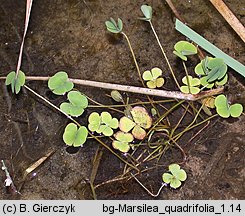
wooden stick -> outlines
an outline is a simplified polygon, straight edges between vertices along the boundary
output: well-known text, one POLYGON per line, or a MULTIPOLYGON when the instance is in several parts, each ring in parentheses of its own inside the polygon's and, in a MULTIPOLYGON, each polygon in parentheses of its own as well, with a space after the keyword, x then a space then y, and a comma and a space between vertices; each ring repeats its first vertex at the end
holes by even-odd
MULTIPOLYGON (((168 98, 172 98, 184 100, 195 101, 205 97, 211 96, 219 94, 223 92, 223 88, 220 88, 207 91, 204 91, 200 93, 195 95, 193 94, 187 94, 177 91, 170 91, 154 89, 145 88, 132 86, 116 84, 94 81, 78 79, 74 79, 70 78, 70 82, 71 81, 75 84, 83 85, 88 86, 106 89, 116 90, 120 91, 136 93, 140 94, 156 96, 168 98)), ((27 75, 26 80, 32 80, 47 81, 50 77, 28 76, 27 75)), ((0 81, 6 79, 6 77, 0 77, 0 81)))
POLYGON ((243 25, 241 23, 233 13, 222 0, 210 0, 210 1, 219 12, 229 24, 240 37, 245 43, 245 29, 243 25))

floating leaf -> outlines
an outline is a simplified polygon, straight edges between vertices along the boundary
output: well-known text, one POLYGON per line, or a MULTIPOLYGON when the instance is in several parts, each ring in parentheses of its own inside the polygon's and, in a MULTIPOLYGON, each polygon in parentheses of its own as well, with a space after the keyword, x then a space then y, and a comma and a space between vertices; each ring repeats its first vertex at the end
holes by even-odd
POLYGON ((137 139, 139 140, 143 140, 146 135, 146 131, 141 127, 138 125, 137 125, 133 128, 132 132, 133 136, 137 139))
POLYGON ((88 119, 89 124, 88 126, 89 130, 93 132, 98 130, 101 124, 101 116, 96 112, 92 112, 94 113, 91 113, 88 119))
POLYGON ((188 80, 189 80, 190 87, 191 86, 196 86, 200 85, 200 80, 197 78, 193 78, 193 77, 189 75, 188 78, 188 79, 187 81, 187 76, 183 77, 182 82, 187 85, 188 85, 188 80))
POLYGON ((179 168, 181 167, 177 164, 172 164, 169 166, 169 170, 171 173, 172 174, 168 173, 164 173, 162 177, 163 181, 168 184, 170 183, 170 187, 174 188, 175 189, 181 186, 181 181, 185 181, 187 179, 187 175, 185 171, 182 169, 179 168))
POLYGON ((243 106, 240 104, 237 103, 230 106, 230 113, 232 117, 238 117, 242 114, 243 110, 243 106))
POLYGON ((212 83, 209 83, 207 80, 207 76, 202 76, 204 77, 200 78, 200 81, 201 85, 205 87, 206 88, 213 88, 215 84, 217 86, 222 86, 226 84, 228 80, 228 75, 226 74, 219 82, 218 80, 212 83))
POLYGON ((60 109, 69 115, 76 117, 81 116, 84 111, 85 107, 86 109, 88 105, 88 101, 86 96, 81 94, 80 92, 76 91, 72 91, 68 93, 68 97, 69 103, 65 102, 60 105, 60 109))
MULTIPOLYGON (((195 68, 195 73, 202 76, 206 75, 206 79, 202 78, 202 83, 208 82, 210 84, 216 81, 216 85, 223 85, 227 82, 224 81, 228 78, 224 78, 227 74, 227 65, 225 64, 223 59, 217 58, 207 57, 201 61, 195 68), (222 79, 222 83, 221 81, 222 79)), ((203 85, 206 86, 208 85, 203 85)), ((208 88, 211 86, 207 87, 208 88)))
POLYGON ((25 76, 24 71, 23 73, 20 69, 18 74, 17 78, 16 75, 15 71, 13 71, 8 74, 6 78, 5 85, 10 85, 11 83, 11 87, 12 93, 16 93, 17 94, 19 93, 22 86, 24 86, 25 82, 25 76))
POLYGON ((189 93, 194 94, 198 94, 200 92, 200 88, 196 87, 190 87, 190 90, 188 86, 181 86, 180 88, 181 92, 188 94, 189 93))
POLYGON ((228 74, 226 74, 220 81, 216 81, 215 84, 218 86, 222 86, 226 84, 228 80, 228 74))
POLYGON ((230 116, 235 117, 239 117, 243 111, 243 106, 240 104, 234 104, 230 106, 228 103, 228 101, 225 95, 220 95, 216 97, 215 102, 216 110, 219 115, 224 118, 228 118, 230 116))
POLYGON ((193 77, 189 75, 188 78, 188 79, 187 81, 187 76, 183 77, 182 82, 186 85, 187 85, 187 86, 182 86, 180 88, 181 92, 186 93, 197 94, 201 91, 200 90, 197 86, 201 85, 200 84, 200 80, 197 78, 191 78, 193 77), (188 82, 189 80, 189 83, 190 87, 189 85, 188 87, 188 82))
POLYGON ((210 88, 209 89, 213 87, 214 87, 214 83, 209 83, 207 80, 207 76, 203 76, 205 77, 200 78, 200 84, 206 88, 210 88))
POLYGON ((111 114, 107 112, 102 112, 101 115, 101 119, 102 123, 103 123, 109 126, 114 129, 117 129, 118 127, 118 120, 116 118, 112 118, 111 114))
POLYGON ((94 113, 91 113, 88 119, 89 123, 88 127, 90 131, 94 132, 95 131, 100 134, 101 133, 105 135, 105 136, 109 136, 113 135, 113 129, 117 129, 118 127, 118 121, 116 118, 112 118, 111 114, 107 112, 102 112, 100 116, 97 112, 92 112, 94 113))
POLYGON ((53 76, 49 79, 48 84, 49 89, 55 94, 59 95, 63 95, 67 92, 73 89, 74 85, 68 78, 68 76, 66 72, 60 71, 62 72, 58 72, 53 76))
POLYGON ((107 30, 113 33, 118 33, 122 32, 123 26, 122 20, 119 18, 118 19, 118 23, 116 23, 116 21, 112 18, 110 18, 110 21, 106 21, 105 24, 106 24, 107 30))
POLYGON ((119 150, 124 153, 129 151, 130 147, 129 145, 134 139, 133 135, 130 133, 125 133, 121 131, 118 132, 114 135, 116 139, 116 140, 113 141, 112 144, 114 148, 119 150))
POLYGON ((147 111, 144 107, 136 106, 135 106, 131 111, 132 116, 135 123, 140 126, 144 128, 145 129, 147 129, 151 127, 152 123, 152 119, 147 111))
POLYGON ((124 132, 128 132, 133 129, 133 128, 136 124, 136 123, 132 121, 132 120, 125 116, 121 118, 119 122, 119 126, 120 130, 124 132))
POLYGON ((164 83, 165 82, 163 78, 159 78, 162 74, 162 70, 159 68, 156 67, 154 68, 150 71, 148 70, 143 73, 143 78, 145 81, 149 81, 147 83, 148 88, 154 88, 158 87, 158 88, 162 86, 164 83))
POLYGON ((187 61, 187 57, 185 56, 192 55, 193 55, 197 53, 197 49, 194 45, 189 42, 185 41, 180 41, 178 42, 174 45, 174 49, 176 49, 172 52, 183 60, 186 61, 187 61))
POLYGON ((133 108, 132 107, 131 113, 133 120, 132 120, 125 116, 120 119, 119 126, 120 130, 124 132, 128 132, 132 129, 132 133, 135 138, 141 140, 146 136, 146 132, 145 129, 147 129, 151 127, 152 123, 152 119, 144 107, 137 106, 133 108))
POLYGON ((63 139, 66 144, 70 146, 78 147, 84 144, 87 138, 88 134, 87 128, 83 126, 82 126, 78 128, 76 124, 72 123, 71 123, 66 126, 63 136, 63 139))
POLYGON ((196 43, 201 47, 210 53, 214 56, 224 59, 225 63, 229 65, 232 68, 239 73, 244 77, 245 77, 245 66, 231 57, 226 54, 219 49, 204 38, 195 32, 183 23, 180 20, 176 19, 175 27, 177 30, 196 43))
POLYGON ((228 118, 230 115, 229 109, 229 105, 226 97, 224 96, 226 95, 220 95, 216 97, 215 102, 216 110, 219 115, 224 118, 228 118))
POLYGON ((208 67, 208 64, 211 59, 214 59, 211 57, 207 57, 209 56, 205 57, 202 61, 201 59, 201 62, 197 64, 194 70, 197 75, 201 75, 203 76, 208 74, 210 70, 208 67))
POLYGON ((173 175, 169 173, 164 173, 162 176, 163 181, 168 184, 173 180, 173 175))
POLYGON ((141 8, 141 10, 145 17, 143 18, 139 18, 146 21, 150 21, 152 18, 152 7, 147 5, 142 5, 141 8))
POLYGON ((209 82, 213 82, 213 81, 222 79, 225 75, 227 71, 227 65, 223 64, 224 65, 218 66, 214 68, 208 73, 207 77, 207 81, 209 82))

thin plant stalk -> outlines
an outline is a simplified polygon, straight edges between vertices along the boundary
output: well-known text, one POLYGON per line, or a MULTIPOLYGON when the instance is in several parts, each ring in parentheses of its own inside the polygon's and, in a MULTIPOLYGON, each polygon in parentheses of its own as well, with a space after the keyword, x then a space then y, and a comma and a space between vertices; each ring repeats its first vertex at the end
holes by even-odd
POLYGON ((138 171, 139 171, 139 169, 128 162, 121 157, 117 154, 108 146, 98 138, 91 133, 89 131, 89 135, 91 136, 102 145, 113 154, 123 162, 132 168, 138 171))
POLYGON ((139 66, 138 64, 133 50, 129 39, 127 35, 123 32, 120 33, 125 37, 125 38, 127 42, 129 47, 134 61, 138 74, 138 75, 143 86, 145 87, 144 81, 143 81, 139 66))
POLYGON ((190 86, 191 88, 190 84, 189 75, 187 69, 187 68, 184 61, 182 59, 182 62, 186 76, 187 80, 188 87, 189 93, 191 93, 190 86))
POLYGON ((153 32, 160 48, 163 55, 166 61, 172 75, 175 82, 179 89, 180 89, 180 86, 177 80, 174 72, 171 65, 165 52, 162 46, 158 36, 151 21, 149 20, 150 25, 153 32))
POLYGON ((173 135, 175 131, 178 127, 184 118, 188 111, 190 105, 188 104, 183 115, 181 117, 178 122, 172 130, 171 129, 170 137, 172 137, 172 135, 173 135))
POLYGON ((48 100, 44 97, 39 94, 32 89, 26 85, 24 85, 25 88, 31 92, 36 96, 47 103, 48 104, 52 107, 60 112, 64 115, 69 119, 75 123, 76 125, 81 126, 78 122, 66 113, 59 108, 53 104, 48 100))
MULTIPOLYGON (((124 114, 124 112, 113 107, 109 105, 104 105, 94 100, 86 95, 86 96, 88 99, 89 100, 94 103, 96 104, 100 107, 107 108, 120 113, 124 114)), ((93 107, 89 105, 88 107, 93 107)))
MULTIPOLYGON (((218 114, 214 114, 216 115, 213 115, 202 121, 198 123, 197 123, 194 125, 189 126, 182 131, 178 134, 173 137, 172 138, 176 141, 186 132, 206 122, 212 119, 213 118, 218 116, 218 114)), ((195 118, 191 124, 197 120, 195 118)))
MULTIPOLYGON (((194 118, 194 119, 190 125, 178 134, 174 135, 176 136, 170 137, 170 139, 165 142, 173 141, 176 145, 176 141, 186 132, 206 122, 211 120, 213 118, 218 116, 218 114, 214 114, 216 115, 211 116, 204 120, 194 125, 192 125, 196 120, 196 118, 194 118), (190 126, 191 125, 193 126, 190 126)), ((162 151, 160 152, 156 155, 153 155, 157 152, 163 147, 161 146, 158 147, 147 156, 143 161, 143 162, 152 160, 160 156, 161 154, 167 150, 168 146, 164 146, 166 147, 164 148, 162 153, 162 151)), ((197 113, 196 117, 198 115, 197 113)))
MULTIPOLYGON (((108 105, 104 104, 96 105, 90 105, 87 107, 94 108, 110 108, 108 107, 115 108, 121 108, 119 107, 125 108, 126 106, 130 106, 141 105, 150 104, 150 102, 146 101, 140 101, 142 102, 137 102, 125 104, 108 105)), ((172 99, 167 99, 169 100, 162 100, 156 101, 152 101, 152 103, 157 104, 164 103, 168 103, 176 101, 172 99)), ((90 100, 93 101, 95 100, 90 100)), ((98 103, 97 101, 96 103, 98 103)))
MULTIPOLYGON (((132 55, 134 61, 138 74, 139 77, 143 87, 146 87, 143 78, 142 80, 142 75, 140 71, 140 69, 135 56, 134 52, 129 39, 127 35, 123 32, 120 33, 126 38, 126 39, 132 55)), ((149 101, 151 104, 151 106, 157 110, 153 103, 152 104, 152 100, 147 94, 147 97, 149 101)))
POLYGON ((180 101, 173 106, 159 118, 156 122, 151 128, 148 132, 146 136, 147 136, 153 131, 151 130, 155 130, 154 129, 164 118, 176 108, 184 102, 185 101, 180 101))
POLYGON ((167 185, 166 183, 162 183, 162 184, 157 193, 155 194, 154 194, 147 188, 145 187, 147 186, 145 186, 131 173, 130 172, 131 175, 140 185, 142 187, 153 197, 158 197, 161 191, 164 186, 168 186, 167 185))

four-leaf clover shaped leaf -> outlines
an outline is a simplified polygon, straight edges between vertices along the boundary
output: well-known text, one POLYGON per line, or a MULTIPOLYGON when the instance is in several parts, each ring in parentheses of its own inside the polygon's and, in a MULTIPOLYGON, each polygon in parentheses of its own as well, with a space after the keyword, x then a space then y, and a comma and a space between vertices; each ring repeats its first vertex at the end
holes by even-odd
POLYGON ((185 93, 198 94, 200 92, 200 88, 196 87, 200 85, 200 80, 197 78, 193 78, 193 77, 189 75, 187 81, 187 76, 183 77, 182 82, 187 86, 181 86, 180 91, 181 89, 181 92, 185 93))
POLYGON ((132 119, 129 118, 125 116, 121 118, 119 122, 119 126, 120 130, 127 133, 128 132, 132 130, 132 133, 135 138, 141 140, 143 140, 146 135, 146 133, 145 129, 149 129, 151 127, 152 123, 152 119, 144 107, 137 106, 133 108, 132 109, 130 112, 132 119))
POLYGON ((89 123, 88 127, 90 131, 104 134, 106 136, 112 136, 113 134, 113 129, 117 129, 118 127, 118 121, 116 118, 112 118, 111 114, 107 112, 102 112, 100 116, 97 112, 92 112, 94 113, 91 113, 88 119, 89 123))
POLYGON ((112 142, 112 146, 116 149, 124 153, 128 152, 130 148, 130 145, 129 145, 134 139, 133 135, 131 133, 127 133, 120 131, 119 131, 115 134, 114 135, 116 139, 112 142))
POLYGON ((88 105, 88 100, 86 96, 77 91, 70 91, 67 96, 69 101, 69 104, 68 102, 64 102, 60 105, 60 109, 69 115, 76 117, 81 116, 84 111, 85 107, 86 109, 88 105))
POLYGON ((149 89, 150 88, 154 88, 158 87, 158 88, 162 86, 164 83, 164 78, 160 77, 162 74, 162 70, 159 68, 156 67, 154 68, 150 71, 148 70, 143 73, 143 79, 148 82, 146 83, 149 89))
POLYGON ((179 168, 181 167, 177 164, 173 164, 169 165, 169 171, 172 173, 164 173, 162 176, 163 181, 168 184, 170 183, 170 187, 174 188, 175 189, 181 186, 181 181, 185 181, 187 179, 187 175, 185 171, 182 169, 179 168))

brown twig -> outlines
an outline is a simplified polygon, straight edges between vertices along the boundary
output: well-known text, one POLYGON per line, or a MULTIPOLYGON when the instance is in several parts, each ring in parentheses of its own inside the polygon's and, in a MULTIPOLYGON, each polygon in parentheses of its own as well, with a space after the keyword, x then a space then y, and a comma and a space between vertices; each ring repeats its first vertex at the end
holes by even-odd
POLYGON ((32 5, 32 1, 34 0, 27 0, 26 3, 26 10, 25 25, 24 32, 21 44, 18 60, 16 72, 16 78, 17 78, 21 65, 22 60, 22 56, 24 44, 25 38, 26 35, 29 22, 32 5))
MULTIPOLYGON (((148 95, 163 97, 168 98, 172 98, 184 100, 194 101, 210 96, 216 95, 222 93, 224 89, 222 88, 215 89, 201 92, 201 93, 195 95, 191 94, 187 94, 177 91, 171 91, 152 89, 139 87, 116 84, 94 81, 78 79, 74 79, 70 78, 70 82, 71 81, 76 84, 94 87, 106 89, 116 90, 141 94, 148 95)), ((49 77, 29 76, 25 78, 27 79, 25 80, 33 80, 46 81, 50 78, 49 77)), ((5 77, 0 77, 0 81, 1 79, 3 80, 7 78, 5 77)))
POLYGON ((242 24, 228 7, 222 0, 210 0, 210 1, 213 5, 219 12, 229 24, 239 36, 245 43, 245 29, 243 25, 242 24))

